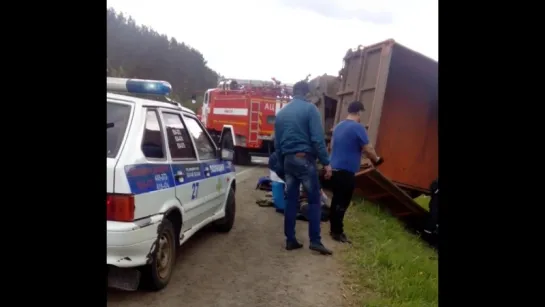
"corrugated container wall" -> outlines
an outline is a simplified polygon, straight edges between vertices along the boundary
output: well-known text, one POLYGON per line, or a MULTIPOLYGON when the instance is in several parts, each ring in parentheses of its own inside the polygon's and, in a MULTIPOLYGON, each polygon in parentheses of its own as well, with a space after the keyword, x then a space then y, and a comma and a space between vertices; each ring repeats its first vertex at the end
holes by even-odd
POLYGON ((430 184, 438 175, 438 100, 437 95, 438 63, 391 40, 383 42, 354 51, 349 51, 345 58, 345 64, 341 72, 342 80, 338 94, 339 99, 335 116, 335 124, 346 117, 348 104, 355 100, 360 100, 366 108, 362 118, 362 124, 367 125, 370 139, 380 156, 384 157, 385 163, 379 168, 382 173, 400 186, 421 190, 428 190, 430 184))

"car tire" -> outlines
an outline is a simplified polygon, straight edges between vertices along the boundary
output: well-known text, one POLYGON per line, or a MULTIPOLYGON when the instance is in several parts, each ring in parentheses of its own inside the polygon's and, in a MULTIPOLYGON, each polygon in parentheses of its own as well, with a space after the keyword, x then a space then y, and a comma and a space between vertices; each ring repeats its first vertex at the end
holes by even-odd
POLYGON ((141 280, 142 288, 153 291, 157 291, 162 289, 169 283, 176 261, 176 249, 177 245, 175 232, 171 221, 167 219, 164 219, 159 227, 157 240, 152 253, 152 259, 151 263, 143 267, 141 271, 141 280))
POLYGON ((227 201, 225 207, 225 216, 219 220, 214 223, 214 229, 218 232, 226 233, 230 231, 234 225, 236 210, 235 191, 231 188, 228 195, 227 201))

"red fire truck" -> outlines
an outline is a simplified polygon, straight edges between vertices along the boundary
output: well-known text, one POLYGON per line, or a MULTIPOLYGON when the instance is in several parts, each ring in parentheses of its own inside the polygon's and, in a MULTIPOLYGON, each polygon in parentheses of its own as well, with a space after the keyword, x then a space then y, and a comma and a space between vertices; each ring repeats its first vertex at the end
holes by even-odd
POLYGON ((275 116, 282 106, 291 100, 292 87, 288 85, 283 85, 273 77, 271 81, 232 79, 221 80, 217 87, 206 91, 202 107, 197 112, 200 119, 217 143, 224 142, 224 148, 232 148, 235 152, 234 163, 241 165, 250 164, 252 155, 267 156, 274 151, 273 138, 275 116))

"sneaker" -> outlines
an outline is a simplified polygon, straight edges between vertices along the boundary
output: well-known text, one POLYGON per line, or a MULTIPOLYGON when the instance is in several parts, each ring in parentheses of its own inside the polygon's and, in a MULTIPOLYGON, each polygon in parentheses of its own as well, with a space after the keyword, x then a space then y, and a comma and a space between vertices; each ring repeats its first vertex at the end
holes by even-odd
POLYGON ((286 243, 286 250, 292 250, 299 249, 303 247, 303 244, 302 244, 297 241, 291 241, 286 243))
POLYGON ((341 242, 346 243, 352 244, 350 243, 352 243, 351 240, 348 239, 346 235, 347 234, 342 233, 340 236, 341 242))
POLYGON ((339 234, 331 233, 331 235, 332 239, 338 242, 345 243, 351 243, 351 242, 344 233, 339 234))
POLYGON ((309 247, 310 250, 316 251, 323 255, 332 255, 333 253, 332 251, 328 249, 322 244, 317 244, 311 243, 309 247))
POLYGON ((333 240, 340 242, 342 242, 340 234, 330 232, 330 236, 331 236, 333 240))

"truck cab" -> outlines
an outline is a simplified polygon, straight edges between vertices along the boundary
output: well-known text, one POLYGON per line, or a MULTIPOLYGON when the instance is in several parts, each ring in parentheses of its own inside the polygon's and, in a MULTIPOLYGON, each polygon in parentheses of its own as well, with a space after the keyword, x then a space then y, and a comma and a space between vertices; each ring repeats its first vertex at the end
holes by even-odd
POLYGON ((209 102, 210 94, 213 90, 214 89, 208 89, 204 94, 202 106, 200 108, 198 113, 198 117, 205 127, 206 127, 208 119, 208 115, 210 111, 210 106, 209 102))
POLYGON ((272 136, 274 132, 274 124, 277 113, 283 105, 291 101, 291 86, 282 84, 276 80, 268 81, 237 79, 230 78, 220 81, 217 87, 206 91, 203 100, 203 104, 199 113, 201 121, 205 126, 210 135, 219 143, 221 136, 228 135, 223 145, 233 148, 235 153, 234 162, 242 165, 251 163, 251 155, 267 156, 274 151, 272 136))

